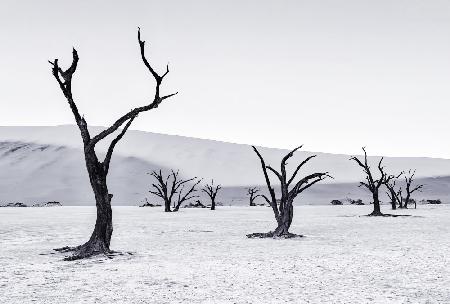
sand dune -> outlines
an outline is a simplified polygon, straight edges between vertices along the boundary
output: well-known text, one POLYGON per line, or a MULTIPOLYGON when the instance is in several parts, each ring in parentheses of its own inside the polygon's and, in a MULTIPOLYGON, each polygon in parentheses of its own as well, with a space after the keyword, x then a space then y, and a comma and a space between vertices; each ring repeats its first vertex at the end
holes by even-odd
MULTIPOLYGON (((250 146, 184 137, 130 130, 117 148, 113 158, 109 179, 110 189, 114 196, 114 204, 134 205, 147 196, 151 178, 146 173, 158 168, 169 169, 179 169, 181 174, 188 177, 195 176, 202 177, 207 181, 213 178, 226 187, 222 193, 223 204, 245 204, 245 185, 264 185, 259 162, 250 146)), ((0 127, 0 202, 20 201, 27 202, 58 200, 66 204, 92 204, 92 198, 84 165, 80 137, 74 125, 51 127, 0 127)), ((328 171, 333 175, 334 179, 311 190, 298 200, 303 203, 328 203, 330 199, 349 197, 365 197, 365 193, 357 188, 357 182, 362 176, 360 169, 348 159, 350 155, 321 153, 315 153, 319 155, 301 172, 328 171)), ((387 157, 385 161, 386 166, 392 173, 416 167, 418 177, 423 178, 427 186, 419 197, 441 198, 445 200, 450 189, 450 174, 450 160, 414 157, 387 157)), ((269 162, 275 166, 288 150, 261 148, 261 152, 269 162)), ((294 163, 313 153, 300 150, 290 163, 294 163)), ((100 153, 106 149, 104 144, 97 148, 100 153)), ((98 132, 103 128, 92 128, 93 134, 98 132)), ((376 162, 372 156, 371 161, 376 162)))
MULTIPOLYGON (((17 142, 0 142, 0 203, 20 201, 29 204, 45 201, 59 201, 64 204, 87 204, 92 205, 93 197, 84 163, 83 155, 81 150, 62 146, 17 142)), ((159 167, 140 159, 133 157, 116 156, 112 162, 109 180, 110 189, 114 196, 114 202, 119 204, 134 205, 145 195, 150 179, 146 173, 159 167)))

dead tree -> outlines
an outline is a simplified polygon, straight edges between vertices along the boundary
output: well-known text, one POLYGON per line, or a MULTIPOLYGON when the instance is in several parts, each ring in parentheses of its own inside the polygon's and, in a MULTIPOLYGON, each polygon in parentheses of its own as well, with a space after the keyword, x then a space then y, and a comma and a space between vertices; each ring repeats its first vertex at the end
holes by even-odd
POLYGON ((369 216, 384 216, 380 209, 379 192, 380 187, 385 184, 389 183, 393 176, 389 176, 384 172, 384 168, 382 165, 383 158, 382 156, 378 164, 378 169, 380 173, 380 177, 377 179, 374 178, 369 166, 367 158, 367 154, 365 149, 363 146, 362 150, 364 151, 364 162, 360 161, 356 156, 349 159, 354 160, 363 170, 366 176, 366 182, 360 182, 359 187, 366 187, 372 194, 374 210, 369 216))
POLYGON ((257 187, 251 187, 247 188, 247 194, 249 197, 249 206, 255 206, 257 205, 253 202, 259 197, 262 197, 262 195, 256 193, 260 191, 257 187))
POLYGON ((211 184, 206 184, 205 187, 201 190, 207 194, 211 201, 211 210, 215 210, 216 206, 216 198, 218 191, 222 188, 220 184, 214 186, 214 180, 212 180, 211 184))
MULTIPOLYGON (((410 185, 412 184, 414 180, 415 170, 413 171, 409 170, 407 175, 405 175, 405 184, 406 184, 405 188, 406 192, 406 196, 404 200, 404 205, 401 207, 407 209, 408 207, 408 203, 410 202, 412 194, 417 191, 421 192, 423 187, 423 184, 420 184, 413 187, 410 185)), ((415 207, 416 209, 416 205, 415 203, 415 207)))
POLYGON ((293 183, 300 169, 309 161, 317 155, 311 155, 304 160, 297 166, 292 175, 288 178, 286 170, 287 162, 301 146, 296 148, 283 157, 281 164, 280 172, 279 172, 270 166, 267 166, 263 158, 256 147, 252 146, 260 160, 262 169, 270 196, 270 199, 265 195, 261 195, 272 208, 277 224, 276 230, 266 233, 258 233, 248 234, 247 237, 252 238, 257 237, 261 238, 268 237, 279 237, 288 238, 298 236, 289 232, 293 217, 293 202, 296 197, 305 190, 328 177, 332 177, 327 172, 310 174, 300 179, 295 183, 293 183), (281 197, 277 199, 275 192, 268 175, 268 170, 272 172, 278 179, 280 183, 280 189, 281 197))
MULTIPOLYGON (((173 211, 178 211, 182 203, 183 203, 193 198, 198 198, 199 196, 194 194, 197 190, 196 188, 201 181, 202 180, 198 180, 194 183, 193 183, 191 187, 185 192, 183 191, 184 189, 184 184, 181 188, 178 193, 178 196, 176 204, 173 211)), ((195 179, 192 179, 188 181, 192 181, 195 179)))
POLYGON ((149 174, 156 179, 156 182, 152 184, 153 190, 148 191, 154 195, 160 197, 164 202, 165 212, 172 212, 171 206, 173 201, 174 211, 178 211, 182 203, 192 198, 197 197, 193 194, 196 190, 196 186, 200 183, 200 180, 194 183, 190 189, 186 193, 182 194, 185 184, 192 182, 197 179, 196 177, 189 179, 184 180, 179 178, 179 172, 171 170, 171 172, 165 178, 162 170, 157 171, 153 171, 149 174), (178 193, 178 198, 176 202, 174 200, 174 196, 178 193))
POLYGON ((390 199, 392 210, 396 210, 399 203, 401 199, 401 189, 400 187, 397 191, 395 188, 396 188, 396 180, 394 179, 398 179, 403 173, 402 171, 399 175, 395 176, 391 176, 388 181, 388 182, 384 183, 388 191, 386 193, 390 199))
POLYGON ((401 196, 401 187, 399 190, 395 190, 396 183, 393 181, 394 182, 386 183, 386 187, 388 190, 386 193, 390 200, 391 204, 392 210, 396 210, 397 208, 397 204, 399 204, 399 199, 401 196))
POLYGON ((97 213, 95 228, 90 238, 85 244, 75 247, 64 247, 55 250, 62 252, 67 252, 72 251, 73 255, 66 260, 73 260, 85 258, 99 254, 110 254, 110 243, 113 230, 112 219, 111 200, 113 196, 108 190, 107 181, 107 176, 113 151, 116 145, 122 138, 135 118, 141 113, 157 108, 162 102, 177 93, 161 96, 160 93, 160 87, 164 78, 169 73, 168 66, 164 74, 160 75, 151 67, 145 56, 145 41, 141 41, 140 30, 138 30, 138 39, 142 60, 156 82, 155 93, 154 97, 147 105, 135 108, 119 118, 112 125, 93 137, 91 137, 86 120, 80 113, 74 100, 72 92, 72 78, 76 70, 79 59, 77 51, 74 48, 72 53, 73 59, 71 65, 67 70, 63 70, 59 65, 58 60, 49 61, 52 66, 52 73, 58 83, 61 90, 67 100, 81 134, 84 147, 85 162, 96 203, 97 213), (103 161, 99 160, 95 150, 96 144, 119 129, 123 127, 119 133, 111 142, 107 150, 106 155, 103 161))

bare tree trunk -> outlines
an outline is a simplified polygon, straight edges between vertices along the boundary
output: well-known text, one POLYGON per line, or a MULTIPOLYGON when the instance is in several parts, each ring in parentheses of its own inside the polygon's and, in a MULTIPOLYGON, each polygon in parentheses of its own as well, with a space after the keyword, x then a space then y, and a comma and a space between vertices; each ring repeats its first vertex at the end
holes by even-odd
POLYGON ((397 209, 397 202, 399 201, 399 197, 401 200, 402 193, 401 195, 402 191, 400 187, 397 191, 396 188, 396 181, 400 176, 404 174, 404 172, 401 172, 397 175, 390 175, 386 177, 386 180, 385 185, 388 191, 389 192, 386 192, 391 202, 392 211, 397 209))
POLYGON ((389 197, 391 201, 391 204, 392 210, 396 210, 397 208, 397 198, 394 188, 388 187, 388 188, 389 193, 386 194, 389 194, 389 197))
POLYGON ((379 199, 378 194, 378 192, 374 192, 373 195, 373 203, 374 209, 370 216, 382 216, 383 214, 381 212, 379 199))
POLYGON ((96 207, 97 215, 94 229, 88 241, 82 245, 75 247, 65 247, 57 249, 57 251, 64 252, 74 251, 73 255, 65 259, 68 260, 74 260, 81 259, 98 254, 106 254, 111 253, 110 248, 111 238, 113 230, 111 202, 113 195, 109 193, 106 180, 107 174, 102 163, 99 162, 93 149, 91 150, 85 149, 85 157, 86 167, 88 171, 91 186, 93 190, 96 203, 96 207))
POLYGON ((172 212, 170 204, 172 203, 168 200, 166 200, 164 201, 165 205, 165 212, 172 212))
POLYGON ((408 205, 410 198, 410 196, 408 192, 407 193, 404 203, 403 207, 404 209, 408 209, 408 205))
POLYGON ((293 208, 292 201, 285 206, 285 208, 280 216, 280 220, 277 227, 274 232, 273 236, 277 237, 288 236, 292 234, 288 231, 292 223, 293 215, 293 208))
POLYGON ((98 194, 102 197, 96 198, 97 216, 95 227, 93 232, 89 240, 85 245, 84 253, 82 249, 78 254, 82 257, 85 252, 88 256, 97 253, 102 253, 109 252, 110 243, 113 230, 112 219, 112 215, 111 202, 112 194, 106 194, 98 194))
POLYGON ((106 175, 101 164, 97 162, 93 164, 87 161, 86 163, 90 177, 91 185, 95 195, 97 214, 96 222, 94 230, 88 243, 94 244, 94 252, 96 246, 100 246, 103 251, 99 252, 108 252, 110 244, 112 232, 113 232, 112 217, 111 200, 113 195, 109 194, 106 179, 106 175))
POLYGON ((391 202, 392 210, 396 210, 397 209, 397 205, 395 200, 391 200, 391 202))

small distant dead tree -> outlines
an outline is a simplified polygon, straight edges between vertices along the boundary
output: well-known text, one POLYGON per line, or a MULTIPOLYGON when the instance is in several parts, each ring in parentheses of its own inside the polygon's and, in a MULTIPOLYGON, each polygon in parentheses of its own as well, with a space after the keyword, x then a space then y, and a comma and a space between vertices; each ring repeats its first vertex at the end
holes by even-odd
MULTIPOLYGON (((404 200, 404 204, 402 207, 406 209, 408 208, 408 203, 410 202, 412 194, 417 191, 421 192, 424 185, 423 184, 415 185, 417 186, 412 186, 412 184, 414 180, 415 170, 413 171, 409 170, 408 172, 409 173, 405 175, 405 184, 406 184, 405 188, 406 192, 406 196, 404 200)), ((415 202, 415 209, 416 207, 417 206, 415 202)))
POLYGON ((384 216, 380 209, 379 192, 380 187, 390 182, 393 177, 392 175, 388 176, 384 169, 382 165, 383 158, 382 156, 378 164, 378 170, 380 173, 380 177, 377 179, 374 178, 369 166, 366 151, 364 146, 362 149, 364 152, 364 162, 360 161, 357 157, 351 157, 350 160, 354 160, 363 170, 366 176, 366 182, 360 182, 359 187, 366 187, 372 194, 374 210, 369 216, 384 216))
POLYGON ((296 197, 305 190, 328 177, 332 177, 327 172, 310 174, 300 179, 295 183, 293 183, 300 169, 309 161, 317 155, 313 155, 308 157, 300 163, 294 171, 292 175, 288 178, 286 170, 287 161, 293 156, 295 152, 301 148, 302 146, 296 148, 283 157, 281 164, 280 172, 279 172, 270 166, 267 166, 263 158, 255 146, 251 146, 260 160, 262 169, 270 196, 270 199, 265 195, 261 195, 272 208, 277 224, 276 230, 265 233, 256 233, 248 234, 247 237, 252 238, 258 237, 260 238, 271 237, 280 238, 278 237, 287 238, 299 236, 291 233, 289 231, 293 218, 293 202, 296 197), (281 196, 278 200, 268 175, 268 170, 272 172, 279 180, 281 196))
POLYGON ((172 171, 165 177, 161 169, 158 171, 153 171, 149 174, 155 178, 156 182, 152 184, 153 190, 148 191, 152 194, 161 198, 164 202, 165 212, 178 211, 182 203, 196 197, 199 197, 194 194, 196 191, 196 186, 202 181, 200 180, 196 181, 196 177, 189 179, 184 180, 179 178, 179 171, 170 170, 172 171), (186 184, 190 183, 193 182, 191 186, 187 191, 183 191, 186 184), (176 201, 174 200, 174 196, 178 193, 178 197, 176 201), (173 201, 174 208, 172 211, 171 207, 173 201))
POLYGON ((211 201, 211 210, 215 210, 216 206, 216 198, 218 191, 222 188, 220 184, 214 186, 214 180, 212 180, 211 184, 206 184, 205 187, 201 190, 207 194, 211 201))
POLYGON ((248 188, 247 189, 247 194, 249 197, 249 206, 255 206, 257 205, 253 202, 255 201, 257 197, 262 197, 262 195, 256 193, 260 191, 257 187, 250 187, 248 188))
POLYGON ((68 260, 74 260, 81 259, 100 254, 111 254, 110 247, 110 243, 113 230, 112 217, 111 202, 113 195, 109 192, 107 184, 107 177, 109 170, 111 158, 116 145, 122 138, 134 120, 139 114, 156 108, 165 100, 176 94, 176 93, 163 96, 160 95, 160 87, 164 78, 169 72, 168 65, 164 74, 160 75, 152 68, 145 56, 145 41, 141 40, 140 30, 138 30, 138 40, 142 59, 144 64, 151 74, 156 82, 155 95, 149 104, 139 107, 133 109, 115 121, 112 125, 93 137, 91 137, 86 120, 80 113, 73 97, 72 90, 72 78, 76 71, 79 58, 77 51, 73 48, 71 65, 67 70, 63 70, 59 65, 58 59, 49 62, 52 66, 52 73, 56 80, 70 107, 81 135, 84 146, 83 152, 91 186, 95 197, 97 212, 97 216, 94 230, 89 240, 82 245, 74 247, 66 247, 55 249, 56 251, 65 252, 73 252, 73 256, 65 258, 68 260), (112 140, 109 146, 105 157, 103 161, 99 160, 95 150, 96 145, 105 138, 121 128, 123 127, 119 134, 112 140))
POLYGON ((399 174, 400 175, 390 177, 389 180, 385 185, 388 191, 386 193, 390 199, 392 210, 396 210, 397 208, 397 204, 401 205, 401 197, 402 197, 401 193, 401 189, 400 187, 397 191, 395 188, 396 188, 396 179, 398 179, 403 173, 403 172, 399 174))

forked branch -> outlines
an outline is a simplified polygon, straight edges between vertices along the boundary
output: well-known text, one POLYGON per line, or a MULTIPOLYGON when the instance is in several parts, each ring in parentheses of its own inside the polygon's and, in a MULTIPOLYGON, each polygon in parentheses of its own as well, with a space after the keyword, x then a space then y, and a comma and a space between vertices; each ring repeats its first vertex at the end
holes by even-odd
POLYGON ((130 126, 135 118, 137 117, 135 116, 130 119, 117 137, 112 140, 108 149, 107 153, 103 162, 104 168, 106 173, 108 173, 109 169, 109 167, 113 151, 116 145, 122 138, 127 131, 130 126))
POLYGON ((145 65, 152 75, 156 82, 155 95, 152 101, 147 105, 140 107, 135 108, 130 111, 115 121, 111 126, 92 138, 90 145, 91 149, 97 143, 101 140, 117 130, 120 126, 130 119, 137 116, 139 113, 151 110, 152 109, 157 108, 162 101, 173 96, 179 92, 174 93, 164 96, 160 97, 160 88, 163 78, 169 73, 168 65, 165 73, 161 76, 152 68, 145 55, 145 41, 142 41, 141 38, 140 27, 138 30, 138 40, 142 59, 145 65))

